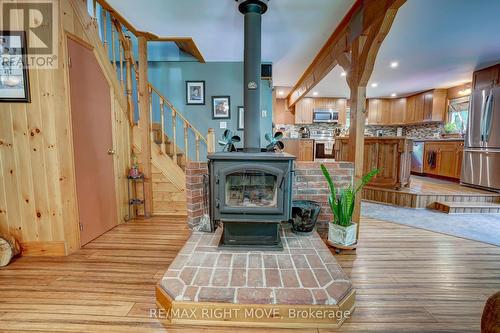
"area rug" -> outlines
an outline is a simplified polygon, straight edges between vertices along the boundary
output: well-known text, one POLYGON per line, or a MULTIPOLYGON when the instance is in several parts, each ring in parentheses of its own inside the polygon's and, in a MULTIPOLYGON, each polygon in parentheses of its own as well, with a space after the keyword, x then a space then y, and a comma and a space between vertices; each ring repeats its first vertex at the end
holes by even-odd
POLYGON ((426 209, 414 209, 373 203, 371 202, 362 202, 362 216, 379 220, 392 222, 408 226, 472 240, 490 244, 500 246, 500 214, 447 214, 426 209))

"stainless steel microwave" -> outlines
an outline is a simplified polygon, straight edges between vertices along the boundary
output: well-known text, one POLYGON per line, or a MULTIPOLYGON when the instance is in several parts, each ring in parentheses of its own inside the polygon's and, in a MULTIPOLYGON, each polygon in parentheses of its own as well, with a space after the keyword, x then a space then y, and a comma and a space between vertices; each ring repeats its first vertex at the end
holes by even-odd
POLYGON ((338 111, 330 109, 314 109, 313 112, 313 122, 320 123, 320 122, 333 123, 337 123, 338 121, 338 111))

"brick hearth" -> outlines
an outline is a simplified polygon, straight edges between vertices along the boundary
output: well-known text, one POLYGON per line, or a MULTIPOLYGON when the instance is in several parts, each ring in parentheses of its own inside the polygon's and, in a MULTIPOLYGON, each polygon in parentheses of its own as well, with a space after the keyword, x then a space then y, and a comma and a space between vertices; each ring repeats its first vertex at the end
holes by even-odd
POLYGON ((279 252, 237 251, 219 250, 218 245, 221 235, 221 227, 214 233, 194 232, 167 271, 160 284, 170 297, 176 301, 215 302, 241 304, 275 304, 332 305, 338 304, 352 289, 350 281, 317 233, 306 236, 297 236, 285 227, 282 231, 284 250, 279 252))

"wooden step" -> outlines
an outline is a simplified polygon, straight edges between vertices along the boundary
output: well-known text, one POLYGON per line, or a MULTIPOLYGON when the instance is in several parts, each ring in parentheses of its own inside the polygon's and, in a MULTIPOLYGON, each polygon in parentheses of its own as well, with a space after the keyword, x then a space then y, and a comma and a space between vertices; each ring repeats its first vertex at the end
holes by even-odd
POLYGON ((444 212, 448 214, 469 214, 473 213, 480 214, 486 213, 487 214, 496 214, 500 213, 500 204, 491 202, 456 202, 442 201, 438 201, 433 204, 433 209, 444 212))

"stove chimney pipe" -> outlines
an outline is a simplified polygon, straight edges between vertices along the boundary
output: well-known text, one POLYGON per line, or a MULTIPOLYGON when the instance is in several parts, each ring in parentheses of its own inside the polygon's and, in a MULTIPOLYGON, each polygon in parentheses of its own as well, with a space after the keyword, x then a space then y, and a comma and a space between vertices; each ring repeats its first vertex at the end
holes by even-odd
POLYGON ((260 95, 261 61, 261 15, 267 11, 267 6, 263 1, 257 0, 247 0, 240 3, 238 9, 244 16, 244 110, 244 151, 256 151, 260 152, 261 147, 260 142, 260 95))

